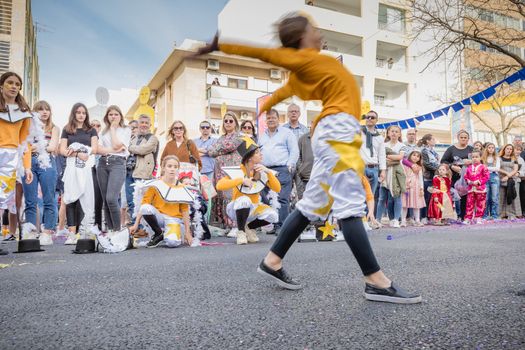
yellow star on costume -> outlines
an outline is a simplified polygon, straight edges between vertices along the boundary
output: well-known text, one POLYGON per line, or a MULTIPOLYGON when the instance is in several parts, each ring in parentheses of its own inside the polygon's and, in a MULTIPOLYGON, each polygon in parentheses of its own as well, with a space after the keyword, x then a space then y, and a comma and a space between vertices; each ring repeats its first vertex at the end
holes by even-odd
POLYGON ((2 190, 5 194, 11 192, 15 189, 16 185, 16 173, 14 170, 11 176, 0 176, 0 183, 3 183, 2 188, 3 186, 2 190))
POLYGON ((255 209, 252 215, 255 216, 257 216, 261 214, 265 211, 270 208, 268 205, 263 204, 259 204, 255 209))
POLYGON ((322 238, 322 240, 326 239, 329 236, 335 238, 335 234, 333 232, 334 227, 335 229, 335 225, 333 225, 328 221, 326 221, 324 226, 320 227, 319 230, 323 233, 322 238))
POLYGON ((174 233, 179 241, 181 238, 181 231, 180 224, 178 223, 168 223, 167 225, 168 229, 165 235, 168 236, 174 233))
POLYGON ((313 212, 323 217, 326 217, 330 211, 334 201, 334 199, 329 193, 330 187, 328 184, 324 183, 320 183, 320 185, 323 190, 326 194, 328 198, 328 202, 325 206, 315 210, 313 212))
POLYGON ((252 145, 257 146, 257 145, 251 137, 247 136, 244 136, 240 139, 244 141, 245 141, 246 145, 246 149, 249 149, 252 145))
POLYGON ((360 175, 364 173, 364 163, 360 155, 360 149, 362 142, 360 135, 355 135, 353 142, 346 142, 334 140, 330 140, 326 141, 336 152, 340 157, 339 161, 336 164, 332 170, 332 174, 334 174, 351 169, 355 170, 360 175))

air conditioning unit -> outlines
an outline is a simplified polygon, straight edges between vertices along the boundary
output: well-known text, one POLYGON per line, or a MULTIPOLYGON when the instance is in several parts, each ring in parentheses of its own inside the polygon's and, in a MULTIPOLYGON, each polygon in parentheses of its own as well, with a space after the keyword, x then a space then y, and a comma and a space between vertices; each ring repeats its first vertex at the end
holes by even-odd
POLYGON ((214 59, 210 59, 208 60, 207 61, 207 69, 210 70, 215 70, 215 71, 219 70, 219 61, 214 59))
POLYGON ((271 69, 270 72, 270 78, 273 79, 280 79, 282 78, 281 71, 277 69, 271 69))
POLYGON ((249 113, 245 111, 242 111, 240 115, 242 120, 251 119, 251 117, 249 113))

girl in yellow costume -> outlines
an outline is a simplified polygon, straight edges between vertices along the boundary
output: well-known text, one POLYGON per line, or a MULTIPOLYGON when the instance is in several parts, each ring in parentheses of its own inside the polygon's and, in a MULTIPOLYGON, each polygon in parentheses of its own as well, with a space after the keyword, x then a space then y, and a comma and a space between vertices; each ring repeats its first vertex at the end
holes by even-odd
POLYGON ((338 60, 331 56, 320 54, 323 41, 319 30, 315 28, 307 17, 297 14, 292 14, 282 19, 278 24, 278 34, 283 47, 279 48, 259 48, 223 43, 219 44, 218 36, 209 44, 199 49, 197 55, 206 54, 218 50, 226 53, 256 58, 289 69, 290 75, 287 84, 277 90, 260 110, 267 111, 279 102, 294 95, 304 100, 322 100, 323 109, 319 116, 312 122, 312 147, 314 154, 314 163, 311 175, 302 199, 296 204, 296 210, 289 215, 271 249, 259 266, 258 273, 287 289, 301 289, 302 285, 287 275, 282 266, 282 260, 293 243, 312 220, 325 220, 330 211, 340 222, 345 239, 359 264, 365 277, 365 297, 369 300, 399 303, 417 303, 421 301, 421 296, 406 292, 390 281, 380 269, 371 247, 362 221, 365 205, 365 193, 359 175, 364 172, 364 164, 359 154, 361 142, 359 117, 361 113, 361 103, 359 89, 353 76, 338 60))
MULTIPOLYGON (((22 80, 20 76, 13 72, 5 72, 0 78, 0 218, 4 210, 8 210, 12 213, 16 213, 15 191, 17 176, 22 176, 22 166, 26 183, 30 184, 33 179, 33 174, 31 170, 31 151, 28 141, 40 145, 42 144, 43 136, 41 125, 36 116, 32 114, 28 105, 23 97, 20 93, 22 86, 22 80)), ((39 159, 43 167, 49 166, 49 158, 45 159, 43 157, 39 159)))
MULTIPOLYGON (((164 241, 168 247, 177 247, 182 244, 184 237, 188 245, 191 245, 192 239, 190 228, 189 207, 190 199, 186 203, 182 203, 185 199, 181 197, 173 197, 170 195, 180 191, 184 194, 188 193, 183 186, 178 185, 178 175, 180 163, 176 156, 167 156, 162 159, 161 166, 162 175, 160 180, 149 181, 142 186, 147 188, 142 200, 138 212, 134 226, 130 228, 130 234, 137 230, 142 219, 144 219, 143 224, 147 224, 153 230, 153 236, 146 246, 151 248, 157 246, 164 241)), ((135 206, 138 207, 137 201, 135 206)))
POLYGON ((262 155, 256 143, 248 136, 244 136, 241 143, 237 149, 242 158, 242 164, 238 167, 224 167, 222 170, 228 175, 220 179, 216 186, 217 190, 222 191, 233 189, 232 201, 227 206, 226 211, 231 220, 236 220, 238 229, 237 238, 237 244, 257 243, 258 239, 255 229, 278 221, 278 214, 275 209, 267 205, 261 203, 260 192, 266 187, 275 192, 279 192, 281 189, 280 183, 274 173, 261 164, 262 160, 262 155))

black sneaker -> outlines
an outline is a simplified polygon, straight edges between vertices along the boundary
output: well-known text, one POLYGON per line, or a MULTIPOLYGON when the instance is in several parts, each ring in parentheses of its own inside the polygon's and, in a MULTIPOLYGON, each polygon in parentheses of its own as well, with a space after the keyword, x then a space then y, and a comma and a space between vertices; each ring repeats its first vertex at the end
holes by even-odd
POLYGON ((263 260, 258 267, 257 272, 263 276, 275 282, 283 288, 291 290, 297 290, 302 288, 301 284, 294 280, 285 272, 283 268, 276 271, 270 268, 264 264, 263 260))
POLYGON ((156 247, 161 243, 163 242, 163 235, 161 234, 157 234, 159 235, 154 235, 151 239, 146 245, 147 248, 152 248, 156 247))
POLYGON ((401 288, 396 285, 395 286, 393 282, 389 288, 379 288, 373 285, 366 283, 365 292, 365 298, 368 300, 394 303, 403 304, 411 304, 420 303, 422 300, 421 296, 415 293, 411 293, 407 292, 401 288))

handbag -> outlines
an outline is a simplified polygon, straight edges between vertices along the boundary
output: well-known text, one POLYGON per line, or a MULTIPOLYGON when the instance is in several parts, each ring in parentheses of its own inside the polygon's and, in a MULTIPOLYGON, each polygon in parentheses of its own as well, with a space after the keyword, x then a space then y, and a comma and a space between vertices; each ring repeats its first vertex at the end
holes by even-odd
POLYGON ((191 152, 189 144, 190 140, 187 140, 186 144, 189 156, 189 162, 193 164, 198 164, 198 162, 193 156, 191 152))

